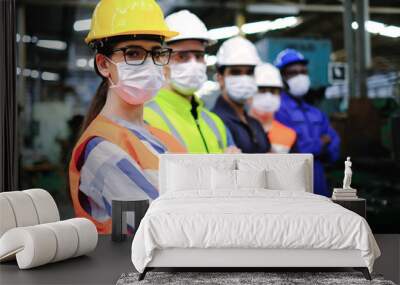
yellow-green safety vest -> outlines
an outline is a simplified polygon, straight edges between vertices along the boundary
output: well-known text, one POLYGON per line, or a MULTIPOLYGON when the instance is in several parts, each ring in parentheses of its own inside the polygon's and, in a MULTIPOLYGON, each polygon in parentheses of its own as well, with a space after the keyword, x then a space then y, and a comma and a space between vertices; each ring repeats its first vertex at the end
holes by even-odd
POLYGON ((144 110, 144 119, 148 124, 171 134, 186 147, 188 153, 222 153, 227 146, 227 130, 222 120, 215 114, 204 108, 204 103, 195 96, 195 99, 198 104, 197 113, 199 114, 197 122, 191 114, 192 105, 189 101, 173 91, 165 89, 161 89, 153 100, 146 104, 144 110))

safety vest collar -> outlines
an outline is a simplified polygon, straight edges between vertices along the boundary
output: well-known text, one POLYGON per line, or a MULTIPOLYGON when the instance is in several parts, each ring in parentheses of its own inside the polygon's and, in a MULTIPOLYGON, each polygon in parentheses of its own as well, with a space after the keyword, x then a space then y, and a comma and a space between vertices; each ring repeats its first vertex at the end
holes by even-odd
MULTIPOLYGON (((178 94, 170 90, 164 89, 157 95, 156 99, 146 104, 146 108, 150 109, 158 115, 168 127, 169 131, 181 144, 186 146, 189 150, 187 143, 187 137, 184 136, 185 132, 181 133, 178 129, 171 120, 172 117, 177 116, 181 116, 189 120, 187 122, 195 122, 188 119, 193 117, 190 111, 192 107, 192 103, 183 98, 178 94), (186 112, 179 109, 179 101, 183 100, 186 102, 182 103, 190 106, 190 109, 186 112)), ((197 124, 201 125, 201 120, 210 128, 218 142, 219 149, 224 150, 226 146, 226 138, 224 133, 225 127, 222 121, 213 117, 211 113, 206 110, 202 101, 196 97, 193 97, 198 104, 197 108, 198 118, 197 124), (222 126, 218 126, 218 124, 222 124, 222 126)))
MULTIPOLYGON (((190 111, 192 107, 191 102, 180 95, 176 92, 172 90, 166 89, 161 89, 158 93, 155 99, 155 100, 163 105, 168 105, 179 112, 185 111, 190 112, 190 111)), ((198 111, 202 111, 201 110, 204 106, 204 102, 201 100, 195 95, 192 96, 194 96, 194 100, 198 103, 198 111)))

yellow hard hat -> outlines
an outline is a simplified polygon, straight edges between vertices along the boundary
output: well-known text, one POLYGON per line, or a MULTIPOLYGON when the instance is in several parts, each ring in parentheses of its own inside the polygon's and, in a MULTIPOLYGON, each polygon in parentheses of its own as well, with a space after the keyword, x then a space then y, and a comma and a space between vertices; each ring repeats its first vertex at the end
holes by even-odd
POLYGON ((180 33, 169 30, 164 20, 164 16, 162 11, 158 4, 153 0, 101 0, 97 5, 93 13, 90 32, 84 41, 88 44, 94 40, 98 40, 110 37, 124 35, 152 35, 161 36, 165 38, 169 38, 177 35, 180 33))

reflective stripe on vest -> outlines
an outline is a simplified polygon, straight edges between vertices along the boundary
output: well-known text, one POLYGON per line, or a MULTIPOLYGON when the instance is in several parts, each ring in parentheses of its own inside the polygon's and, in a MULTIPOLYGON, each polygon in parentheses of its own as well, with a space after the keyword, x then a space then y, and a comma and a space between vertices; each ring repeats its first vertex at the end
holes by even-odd
POLYGON ((168 118, 157 103, 153 101, 151 101, 146 104, 146 107, 148 107, 151 109, 161 117, 167 125, 172 134, 181 144, 186 146, 186 145, 183 139, 179 133, 168 118))
POLYGON ((220 132, 216 124, 212 118, 205 112, 201 112, 201 116, 212 130, 214 133, 218 141, 219 146, 222 151, 224 148, 222 137, 220 132))
MULTIPOLYGON (((181 144, 186 146, 183 139, 179 133, 165 114, 161 108, 155 101, 152 101, 148 103, 147 102, 146 106, 153 110, 156 113, 162 118, 167 125, 171 132, 173 136, 175 136, 181 143, 181 144)), ((201 112, 201 115, 204 120, 209 127, 210 127, 217 139, 220 149, 223 150, 224 146, 221 134, 216 124, 210 116, 205 112, 201 112)))

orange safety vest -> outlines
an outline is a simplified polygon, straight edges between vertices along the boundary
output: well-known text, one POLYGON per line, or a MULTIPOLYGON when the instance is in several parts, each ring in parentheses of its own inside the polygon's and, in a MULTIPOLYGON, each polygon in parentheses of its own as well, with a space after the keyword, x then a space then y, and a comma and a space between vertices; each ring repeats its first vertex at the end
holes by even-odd
MULTIPOLYGON (((79 189, 80 181, 80 171, 84 163, 83 158, 84 151, 88 142, 95 137, 100 137, 118 146, 130 155, 130 157, 137 162, 142 169, 157 170, 159 166, 159 158, 154 154, 130 131, 126 128, 119 125, 99 114, 91 123, 80 138, 73 151, 69 167, 70 194, 72 199, 74 209, 76 217, 84 217, 89 219, 96 225, 97 229, 100 234, 109 234, 111 231, 111 218, 105 221, 97 221, 83 209, 79 197, 82 194, 79 189)), ((146 127, 150 133, 163 142, 169 152, 178 153, 186 153, 185 148, 172 136, 160 130, 147 125, 146 127)))
POLYGON ((268 137, 270 141, 272 151, 276 150, 280 150, 283 149, 288 151, 286 152, 289 152, 295 142, 297 137, 296 132, 292 129, 284 125, 276 120, 273 120, 271 126, 270 130, 268 132, 268 137))
POLYGON ((273 113, 262 113, 257 111, 256 109, 252 108, 250 111, 250 115, 258 120, 262 124, 264 129, 267 133, 268 138, 271 144, 271 152, 278 153, 284 152, 289 152, 293 145, 295 144, 297 136, 296 132, 294 130, 287 126, 272 118, 272 122, 270 126, 266 125, 266 123, 273 115, 273 113))

